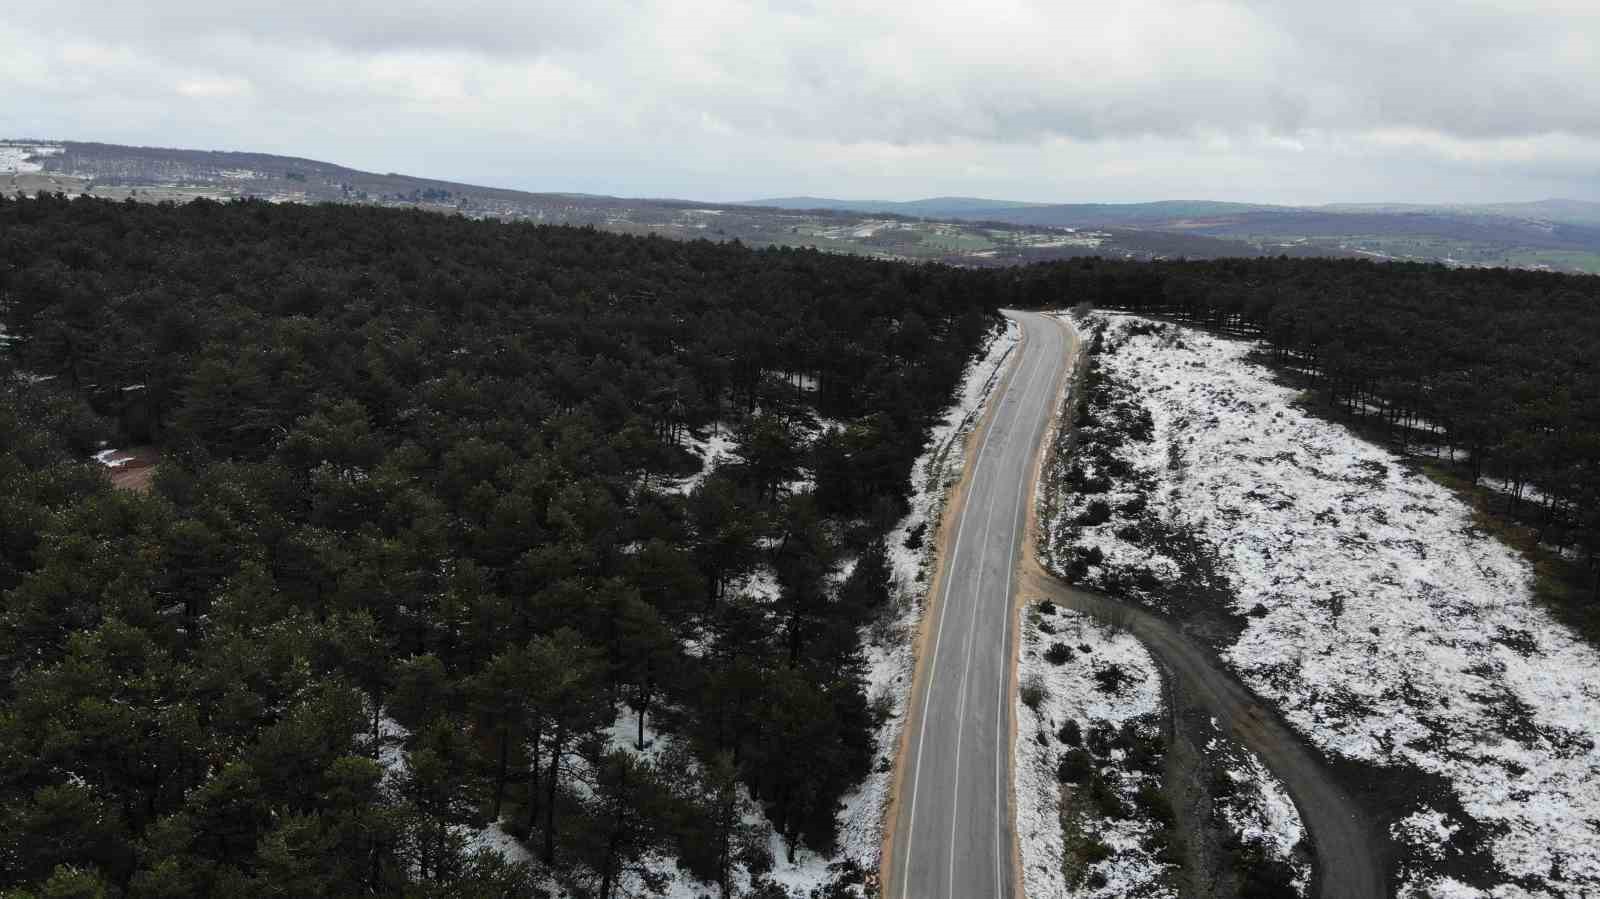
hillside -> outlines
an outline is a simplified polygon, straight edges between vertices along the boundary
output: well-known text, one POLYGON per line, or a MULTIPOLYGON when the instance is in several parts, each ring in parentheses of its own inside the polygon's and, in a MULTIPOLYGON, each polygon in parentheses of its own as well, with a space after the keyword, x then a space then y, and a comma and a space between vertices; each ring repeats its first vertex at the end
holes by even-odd
MULTIPOLYGON (((151 202, 256 198, 276 202, 356 204, 418 209, 473 218, 589 226, 624 234, 653 234, 680 239, 738 240, 750 246, 794 246, 894 260, 946 262, 970 266, 993 266, 1092 255, 1138 259, 1175 257, 1210 258, 1256 253, 1253 247, 1215 236, 1116 227, 1076 228, 1008 221, 983 200, 945 198, 863 211, 845 203, 807 198, 771 201, 771 205, 711 204, 669 199, 631 199, 571 193, 531 193, 400 175, 370 173, 314 160, 265 154, 134 147, 95 143, 0 140, 0 192, 29 195, 42 191, 151 202)), ((1002 204, 1007 210, 1028 204, 1002 204)))
POLYGON ((1201 201, 1170 201, 1122 204, 1040 204, 966 198, 941 198, 904 202, 879 202, 813 198, 753 201, 796 209, 825 209, 1003 223, 1028 227, 1180 233, 1222 242, 1186 255, 1203 259, 1217 252, 1227 255, 1303 255, 1436 262, 1465 267, 1510 267, 1588 273, 1600 272, 1600 204, 1563 200, 1479 205, 1351 204, 1300 207, 1201 201))

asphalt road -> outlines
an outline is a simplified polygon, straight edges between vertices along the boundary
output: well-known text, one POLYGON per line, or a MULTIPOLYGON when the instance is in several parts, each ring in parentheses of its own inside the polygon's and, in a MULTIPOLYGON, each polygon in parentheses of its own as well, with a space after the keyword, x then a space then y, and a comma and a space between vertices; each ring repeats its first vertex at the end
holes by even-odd
POLYGON ((1060 324, 1033 313, 1007 312, 1023 328, 1023 344, 981 430, 962 499, 944 526, 952 529, 926 632, 924 655, 911 702, 884 892, 895 899, 1006 899, 1016 892, 1014 822, 1010 799, 1010 745, 1012 726, 1012 597, 1020 586, 1015 575, 1023 555, 1036 458, 1068 359, 1066 333, 1060 324))

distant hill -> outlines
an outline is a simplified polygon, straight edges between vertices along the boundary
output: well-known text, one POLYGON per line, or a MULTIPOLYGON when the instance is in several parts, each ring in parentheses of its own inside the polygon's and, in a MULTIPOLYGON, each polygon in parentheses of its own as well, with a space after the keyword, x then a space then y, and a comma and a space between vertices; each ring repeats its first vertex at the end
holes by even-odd
POLYGON ((1332 204, 1318 208, 1327 212, 1378 214, 1413 214, 1420 213, 1487 216, 1529 221, 1541 221, 1581 225, 1600 225, 1600 203, 1566 199, 1548 199, 1540 201, 1450 205, 1369 203, 1365 204, 1332 204))
POLYGON ((1016 209, 1001 207, 971 210, 967 216, 979 216, 1018 223, 1059 227, 1159 227, 1195 219, 1205 219, 1285 208, 1250 204, 1209 201, 1160 201, 1156 202, 1122 204, 1055 204, 1016 209))
POLYGON ((1087 255, 1140 259, 1270 255, 1354 256, 1475 266, 1502 266, 1600 273, 1600 203, 1566 200, 1474 205, 1354 204, 1303 207, 1210 201, 1169 201, 1122 204, 1052 204, 970 197, 936 197, 911 201, 862 201, 796 196, 717 204, 671 199, 637 199, 559 192, 537 193, 387 173, 372 173, 311 159, 259 153, 142 147, 29 139, 0 141, 0 192, 30 194, 40 190, 151 202, 256 198, 274 202, 355 203, 418 209, 477 218, 591 226, 619 232, 808 247, 887 258, 988 266, 1087 255))
POLYGON ((936 198, 905 202, 878 202, 802 197, 752 202, 786 208, 849 210, 1034 227, 1192 235, 1238 242, 1256 254, 1355 255, 1369 258, 1446 263, 1452 265, 1514 267, 1600 273, 1600 203, 1558 199, 1521 203, 1437 205, 1369 203, 1302 207, 1210 201, 1169 201, 1122 204, 1042 204, 968 198, 936 198))
POLYGON ((963 197, 943 197, 906 201, 860 201, 813 197, 789 197, 747 201, 742 205, 801 210, 837 210, 928 217, 943 217, 977 221, 987 220, 1054 227, 1088 227, 1143 224, 1190 217, 1223 215, 1255 210, 1281 208, 1248 204, 1200 201, 1168 201, 1132 204, 1052 204, 963 197))
POLYGON ((1480 207, 1504 215, 1582 225, 1600 225, 1600 203, 1574 200, 1551 199, 1541 201, 1522 203, 1504 203, 1480 207))
POLYGON ((679 239, 739 240, 755 246, 785 245, 893 259, 991 266, 1092 255, 1139 259, 1255 255, 1255 246, 1225 238, 1147 230, 1089 229, 1074 231, 998 221, 991 215, 970 215, 975 210, 1026 210, 1030 205, 969 198, 942 198, 899 204, 850 204, 809 197, 764 201, 768 205, 713 204, 671 199, 635 199, 571 193, 534 193, 389 173, 372 173, 317 160, 260 153, 123 146, 100 143, 17 140, 0 142, 0 190, 10 193, 56 192, 149 202, 254 199, 279 202, 367 204, 504 220, 589 226, 622 233, 659 235, 679 239), (887 207, 862 211, 847 206, 887 207))
POLYGON ((1026 209, 1044 204, 961 197, 942 197, 908 201, 858 201, 802 196, 744 201, 738 205, 791 210, 824 210, 903 215, 915 217, 981 217, 988 212, 998 210, 1004 211, 1026 209))

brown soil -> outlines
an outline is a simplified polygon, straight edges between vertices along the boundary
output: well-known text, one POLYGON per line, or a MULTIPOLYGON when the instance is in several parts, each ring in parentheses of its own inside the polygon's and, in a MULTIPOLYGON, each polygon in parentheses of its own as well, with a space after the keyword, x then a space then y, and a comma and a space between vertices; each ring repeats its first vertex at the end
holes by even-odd
POLYGON ((117 488, 146 494, 150 491, 154 474, 161 457, 160 449, 150 446, 141 446, 117 452, 106 461, 113 463, 122 462, 114 467, 107 466, 106 471, 113 486, 117 488))

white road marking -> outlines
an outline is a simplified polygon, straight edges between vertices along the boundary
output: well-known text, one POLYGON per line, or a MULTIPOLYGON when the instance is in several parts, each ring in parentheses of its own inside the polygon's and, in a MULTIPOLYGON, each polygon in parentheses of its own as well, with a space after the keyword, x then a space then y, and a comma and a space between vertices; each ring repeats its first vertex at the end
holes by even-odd
MULTIPOLYGON (((913 788, 906 842, 902 857, 901 899, 906 899, 912 860, 922 759, 931 697, 936 685, 938 653, 955 573, 962 545, 969 506, 964 503, 958 524, 957 537, 947 573, 943 600, 932 646, 933 659, 930 665, 914 762, 913 788)), ((977 583, 973 595, 972 619, 967 636, 958 710, 951 839, 950 866, 947 873, 946 894, 953 892, 955 860, 954 848, 959 806, 961 744, 964 734, 965 712, 977 610, 982 587, 984 558, 980 558, 977 583)), ((1003 896, 1002 821, 1000 810, 1005 801, 1000 748, 1002 725, 1006 718, 1004 707, 1009 671, 1003 670, 997 690, 997 704, 995 768, 995 825, 996 897, 1003 896)), ((1053 355, 1048 352, 1036 355, 1007 431, 1008 438, 1015 430, 1015 415, 1028 407, 1040 375, 1052 367, 1043 363, 1053 355)), ((1023 368, 1020 363, 1004 394, 999 399, 994 418, 986 432, 972 471, 972 486, 976 487, 990 440, 996 431, 1005 401, 1014 394, 1012 389, 1023 368)), ((1025 490, 1019 485, 1012 515, 1013 529, 1008 562, 1015 561, 1018 529, 1015 525, 1025 490)), ((985 533, 981 544, 986 551, 997 496, 993 492, 985 516, 985 533)), ((1009 645, 1010 615, 1007 602, 1006 622, 1002 632, 1002 665, 1009 661, 1006 652, 1009 645)), ((1009 600, 1014 566, 1007 566, 1005 596, 1009 600)))
MULTIPOLYGON (((1009 735, 1006 699, 1010 676, 1009 637, 1011 629, 1011 606, 1009 601, 1015 564, 1007 566, 1005 596, 1008 601, 1006 605, 1006 620, 1002 633, 1001 656, 1003 669, 997 686, 995 744, 995 793, 997 798, 994 815, 996 871, 995 898, 1004 896, 1002 871, 1005 865, 1001 863, 1003 838, 1001 809, 1006 805, 1009 785, 1004 782, 1003 774, 1006 769, 1002 752, 1002 735, 1009 735)), ((1025 527, 1021 521, 1022 501, 1029 477, 1019 487, 1012 517, 1013 533, 1008 559, 1015 561, 1018 535, 1025 527)), ((1053 391, 1047 397, 1047 403, 1053 396, 1053 391)), ((1029 459, 1030 469, 1035 460, 1029 459)))
MULTIPOLYGON (((961 754, 966 719, 965 714, 973 648, 976 636, 976 619, 981 602, 986 554, 978 560, 978 577, 974 587, 969 626, 966 640, 957 714, 957 730, 955 745, 954 775, 952 781, 951 836, 948 845, 950 849, 946 893, 953 895, 954 881, 956 834, 959 824, 959 799, 962 780, 960 772, 961 754)), ((1041 374, 1046 368, 1040 360, 1049 356, 1035 356, 1032 373, 1022 388, 1021 398, 1014 404, 1011 421, 1005 430, 1008 441, 1015 433, 1018 414, 1026 407, 1041 374)), ((985 515, 984 538, 979 542, 983 552, 987 554, 989 534, 992 528, 994 507, 998 497, 998 490, 991 486, 991 496, 985 515)), ((997 848, 995 859, 997 880, 999 879, 1000 855, 997 848)), ((1010 570, 1008 566, 1006 596, 1009 597, 1010 570)), ((1014 558, 1015 534, 1013 530, 1012 554, 1008 559, 1014 558)), ((978 470, 974 468, 974 487, 977 482, 978 470)), ((999 424, 999 410, 997 410, 995 425, 999 424)), ((1008 385, 1007 396, 1013 395, 1008 385)), ((997 791, 996 803, 1001 799, 997 791)), ((997 830, 997 847, 999 842, 999 834, 997 830)), ((996 892, 996 899, 1002 895, 996 892)))
MULTIPOLYGON (((951 816, 949 864, 947 879, 947 892, 953 894, 956 857, 956 833, 959 823, 960 769, 962 744, 964 735, 965 713, 973 645, 975 641, 976 619, 980 602, 986 557, 980 557, 978 563, 978 577, 974 588, 968 631, 966 637, 964 658, 957 713, 957 731, 955 746, 954 776, 952 780, 953 801, 951 816)), ((998 491, 991 488, 991 495, 985 515, 984 536, 980 544, 986 552, 993 519, 993 511, 998 491)))
MULTIPOLYGON (((926 687, 914 767, 912 799, 909 809, 906 844, 902 857, 902 887, 900 893, 904 899, 910 872, 916 820, 916 807, 919 789, 922 755, 928 719, 927 714, 930 699, 935 687, 938 656, 938 648, 942 641, 942 629, 948 609, 951 585, 959 556, 969 507, 964 498, 958 526, 957 537, 946 579, 939 620, 930 650, 932 654, 926 687)), ((973 467, 974 486, 994 428, 985 429, 985 435, 973 467)))

